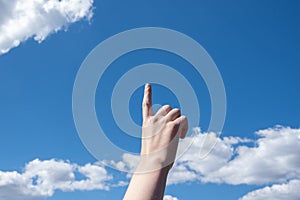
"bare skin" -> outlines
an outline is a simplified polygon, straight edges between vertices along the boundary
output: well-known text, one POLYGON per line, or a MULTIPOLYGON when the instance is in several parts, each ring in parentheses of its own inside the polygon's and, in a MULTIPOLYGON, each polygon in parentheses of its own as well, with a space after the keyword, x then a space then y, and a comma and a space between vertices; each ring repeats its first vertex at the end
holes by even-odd
POLYGON ((135 173, 133 175, 123 200, 161 200, 163 199, 166 182, 169 171, 172 167, 175 159, 179 140, 179 138, 184 138, 187 132, 188 126, 188 122, 186 117, 181 115, 179 109, 173 109, 167 105, 163 106, 156 114, 153 113, 152 106, 152 91, 150 83, 145 85, 143 102, 142 106, 143 112, 142 143, 140 162, 135 173))

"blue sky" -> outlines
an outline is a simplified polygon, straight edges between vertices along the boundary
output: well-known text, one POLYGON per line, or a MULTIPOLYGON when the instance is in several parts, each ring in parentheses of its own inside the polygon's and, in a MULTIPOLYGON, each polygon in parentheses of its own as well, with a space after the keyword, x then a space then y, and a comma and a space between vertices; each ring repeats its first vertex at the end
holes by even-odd
MULTIPOLYGON (((225 124, 220 142, 230 157, 227 161, 216 149, 215 158, 209 161, 213 164, 219 160, 225 159, 216 171, 207 168, 201 169, 180 163, 187 171, 177 171, 188 178, 180 180, 172 179, 165 193, 181 200, 188 199, 237 199, 255 190, 260 190, 268 186, 290 184, 300 184, 300 167, 298 151, 300 144, 300 95, 299 91, 300 55, 300 2, 295 0, 279 1, 179 1, 175 0, 155 1, 109 1, 101 0, 80 5, 73 2, 76 9, 69 11, 70 19, 59 13, 47 16, 48 20, 34 23, 27 24, 26 30, 19 28, 15 30, 7 22, 18 18, 17 13, 10 13, 15 2, 27 2, 14 0, 11 7, 0 0, 0 31, 0 49, 7 49, 0 56, 0 179, 0 199, 9 199, 5 196, 11 187, 5 180, 5 173, 9 177, 9 172, 16 171, 21 175, 28 163, 36 159, 39 166, 43 161, 52 160, 54 168, 58 161, 84 166, 88 163, 96 164, 97 160, 91 155, 81 142, 74 124, 72 110, 72 95, 75 78, 82 62, 92 49, 101 42, 116 34, 129 29, 143 27, 164 27, 184 33, 202 45, 214 60, 222 76, 226 91, 227 101, 227 110, 225 124), (259 153, 267 163, 257 163, 256 168, 267 178, 261 180, 255 170, 245 174, 237 163, 244 159, 248 161, 259 153), (278 168, 267 170, 273 162, 271 158, 273 154, 293 157, 293 160, 277 158, 278 168), (15 49, 8 41, 12 38, 22 42, 15 49), (49 34, 38 30, 49 27, 49 34), (236 173, 230 177, 224 174, 231 174, 233 169, 237 169, 236 173), (243 145, 246 153, 238 150, 243 145), (287 165, 292 170, 279 168, 287 165), (39 32, 42 37, 33 39, 39 32), (241 140, 233 143, 233 138, 241 140), (231 147, 237 151, 230 153, 231 147), (249 141, 241 141, 246 137, 249 141), (79 11, 86 12, 79 15, 79 11), (260 134, 254 134, 260 130, 260 134)), ((109 109, 109 93, 118 78, 131 67, 138 64, 153 62, 164 63, 182 71, 197 87, 197 95, 201 100, 201 119, 199 125, 204 135, 207 129, 210 117, 210 104, 209 93, 201 77, 194 76, 193 72, 180 66, 184 62, 175 56, 161 51, 145 50, 130 53, 115 61, 106 73, 96 93, 96 106, 98 117, 107 116, 102 123, 107 131, 113 131, 120 134, 112 121, 109 109)), ((79 188, 65 192, 58 189, 52 194, 37 195, 38 199, 46 197, 53 200, 68 199, 121 199, 127 186, 115 186, 122 181, 127 182, 126 174, 110 168, 100 168, 106 170, 102 177, 114 177, 105 181, 103 188, 89 188, 87 192, 79 188)), ((154 85, 154 102, 179 106, 174 94, 164 87, 154 85)), ((134 120, 140 124, 140 112, 141 88, 134 93, 130 102, 130 111, 134 120)), ((119 140, 117 144, 132 151, 139 151, 139 141, 119 140)), ((290 199, 300 199, 299 193, 291 193, 290 199)), ((257 192, 247 199, 257 199, 262 192, 257 192)), ((85 179, 82 172, 75 171, 78 179, 85 179)), ((20 187, 11 189, 20 191, 24 189, 21 183, 20 187)), ((14 26, 19 26, 23 23, 16 20, 14 26)), ((59 11, 68 10, 67 6, 63 7, 59 11)), ((31 8, 24 6, 25 12, 31 8)))

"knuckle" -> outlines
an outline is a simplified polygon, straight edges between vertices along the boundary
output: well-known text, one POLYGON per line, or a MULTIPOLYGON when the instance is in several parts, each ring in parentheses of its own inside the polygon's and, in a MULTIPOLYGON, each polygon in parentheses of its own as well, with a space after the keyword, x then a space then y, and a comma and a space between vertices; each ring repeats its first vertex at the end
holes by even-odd
POLYGON ((148 123, 150 124, 154 124, 158 119, 156 117, 152 117, 148 119, 148 123))
POLYGON ((175 114, 180 115, 180 110, 178 108, 174 108, 173 110, 175 114))
POLYGON ((145 107, 150 107, 150 102, 148 101, 143 101, 142 105, 145 107))
POLYGON ((174 125, 172 122, 168 122, 166 125, 167 128, 172 129, 173 129, 174 125))
POLYGON ((169 122, 169 124, 168 122, 166 126, 170 129, 173 130, 177 128, 178 125, 177 124, 173 122, 169 122))
POLYGON ((151 123, 150 119, 145 119, 142 124, 142 128, 145 128, 150 126, 151 124, 151 123))
POLYGON ((153 120, 154 122, 158 121, 164 117, 157 115, 155 115, 154 117, 153 115, 153 120))
POLYGON ((162 107, 164 114, 166 114, 171 110, 171 106, 169 105, 165 105, 162 107))
POLYGON ((169 105, 165 105, 162 107, 166 110, 172 109, 171 108, 171 106, 169 105))

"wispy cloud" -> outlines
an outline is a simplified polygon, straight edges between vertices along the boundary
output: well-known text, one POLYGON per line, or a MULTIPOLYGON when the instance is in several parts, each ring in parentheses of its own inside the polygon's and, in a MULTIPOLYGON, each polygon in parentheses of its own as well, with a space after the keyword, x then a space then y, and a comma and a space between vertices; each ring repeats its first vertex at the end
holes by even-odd
POLYGON ((32 37, 37 41, 41 42, 50 34, 67 28, 69 24, 76 22, 85 18, 85 19, 90 20, 93 14, 92 10, 93 0, 17 0, 10 0, 8 1, 0 1, 0 55, 8 52, 12 48, 19 46, 20 43, 32 37))

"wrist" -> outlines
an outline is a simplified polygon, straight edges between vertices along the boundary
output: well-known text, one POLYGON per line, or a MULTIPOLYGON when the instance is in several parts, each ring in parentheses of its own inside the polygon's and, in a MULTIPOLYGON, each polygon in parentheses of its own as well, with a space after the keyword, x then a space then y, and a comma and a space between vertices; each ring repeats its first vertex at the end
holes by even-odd
POLYGON ((142 155, 141 154, 139 163, 136 169, 135 173, 142 173, 161 172, 166 173, 168 174, 173 164, 173 162, 163 159, 162 160, 159 156, 149 155, 142 155))

